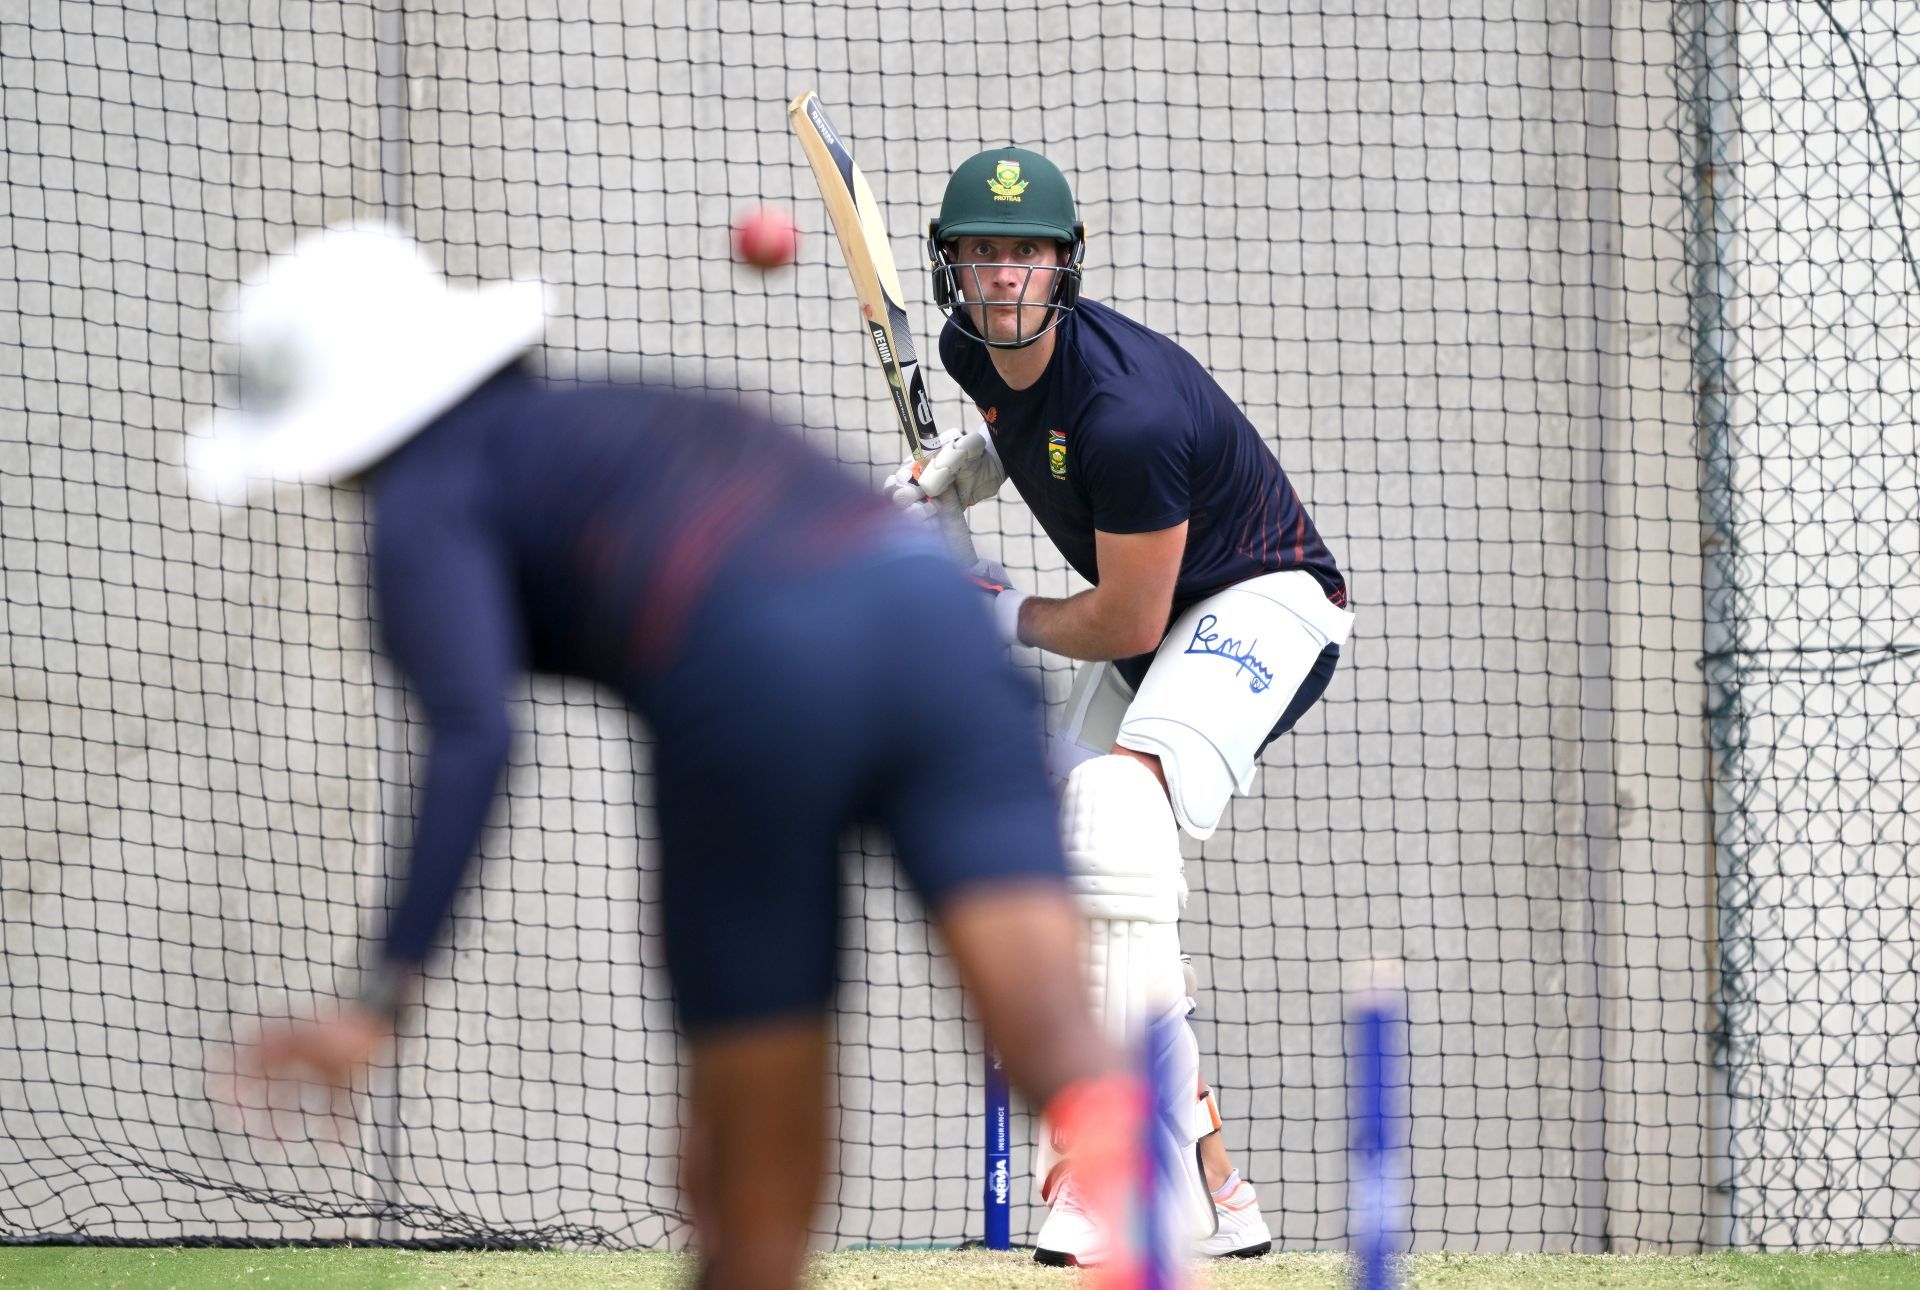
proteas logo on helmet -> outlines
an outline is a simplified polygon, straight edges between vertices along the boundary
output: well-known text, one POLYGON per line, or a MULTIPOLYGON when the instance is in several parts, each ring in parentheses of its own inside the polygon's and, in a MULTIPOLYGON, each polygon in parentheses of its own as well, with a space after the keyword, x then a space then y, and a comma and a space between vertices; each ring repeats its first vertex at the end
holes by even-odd
POLYGON ((995 165, 994 175, 987 183, 996 200, 1019 202, 1030 181, 1021 180, 1021 163, 1011 160, 998 160, 995 165))

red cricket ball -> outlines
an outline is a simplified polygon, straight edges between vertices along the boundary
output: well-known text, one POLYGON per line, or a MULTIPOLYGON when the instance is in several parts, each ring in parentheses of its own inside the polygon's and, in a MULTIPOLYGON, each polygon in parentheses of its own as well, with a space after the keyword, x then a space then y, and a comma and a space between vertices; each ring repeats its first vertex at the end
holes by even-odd
POLYGON ((765 271, 791 263, 797 253, 799 234, 792 217, 783 209, 772 207, 758 207, 742 212, 733 225, 733 245, 736 258, 765 271))

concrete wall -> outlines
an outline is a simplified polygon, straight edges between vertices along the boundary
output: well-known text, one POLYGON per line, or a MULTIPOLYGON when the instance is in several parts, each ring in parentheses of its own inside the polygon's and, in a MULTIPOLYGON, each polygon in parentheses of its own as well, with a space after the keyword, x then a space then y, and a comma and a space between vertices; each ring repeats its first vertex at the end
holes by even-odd
MULTIPOLYGON (((311 491, 230 515, 184 497, 182 422, 216 395, 209 304, 264 252, 325 221, 391 208, 459 278, 541 274, 561 290, 550 367, 726 383, 768 401, 859 471, 891 466, 898 452, 812 185, 783 117, 790 96, 817 87, 880 192, 913 301, 926 300, 916 236, 957 160, 993 142, 1039 143, 1073 175, 1093 238, 1087 291, 1179 339, 1264 428, 1349 574, 1360 626, 1334 687, 1193 861, 1187 941, 1207 985, 1198 1025, 1234 1154, 1285 1245, 1328 1246, 1346 1233, 1340 966, 1359 956, 1405 959, 1412 1026, 1413 1233, 1421 1249, 1693 1248, 1708 1212, 1704 1046, 1710 913, 1696 460, 1671 5, 1650 0, 1279 0, 1160 4, 803 5, 452 0, 316 6, 28 3, 0 7, 7 143, 0 224, 0 562, 8 587, 0 701, 0 1222, 125 1235, 424 1236, 503 1224, 561 1239, 675 1243, 678 1061, 656 933, 644 731, 585 687, 538 682, 520 710, 526 738, 428 1012, 342 1146, 283 1147, 214 1119, 199 1072, 241 1016, 305 1002, 361 954, 362 906, 379 901, 418 732, 370 655, 355 499, 311 491), (727 221, 742 202, 793 199, 809 238, 798 268, 761 278, 726 259, 727 221)), ((978 1233, 979 1057, 956 987, 875 837, 852 847, 837 1109, 842 1148, 820 1220, 822 1243, 950 1241, 978 1233)), ((982 547, 1043 593, 1075 585, 1016 504, 976 512, 982 547)), ((963 415, 952 385, 931 374, 944 421, 963 415)), ((1058 698, 1066 665, 1034 658, 1058 698)))

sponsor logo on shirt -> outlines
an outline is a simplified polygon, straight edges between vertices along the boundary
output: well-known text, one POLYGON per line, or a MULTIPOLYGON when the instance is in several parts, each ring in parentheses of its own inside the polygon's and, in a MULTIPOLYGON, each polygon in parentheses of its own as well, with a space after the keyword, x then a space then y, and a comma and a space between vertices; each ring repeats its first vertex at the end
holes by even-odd
POLYGON ((1066 432, 1062 429, 1049 429, 1047 455, 1052 477, 1057 480, 1064 480, 1066 476, 1067 457, 1066 432))
POLYGON ((1021 169, 1019 161, 997 160, 993 177, 988 180, 990 190, 998 201, 1019 202, 1030 182, 1020 179, 1021 169))
POLYGON ((976 405, 984 422, 989 425, 993 425, 997 420, 997 406, 986 406, 976 405))

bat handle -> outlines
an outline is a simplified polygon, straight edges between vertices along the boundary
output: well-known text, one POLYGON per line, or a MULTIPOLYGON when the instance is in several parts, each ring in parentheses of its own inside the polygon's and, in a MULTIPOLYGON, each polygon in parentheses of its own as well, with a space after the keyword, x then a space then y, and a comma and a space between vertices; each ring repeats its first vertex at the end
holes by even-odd
POLYGON ((978 558, 963 508, 951 491, 939 497, 940 527, 954 557, 964 565, 969 566, 977 562, 978 558))

